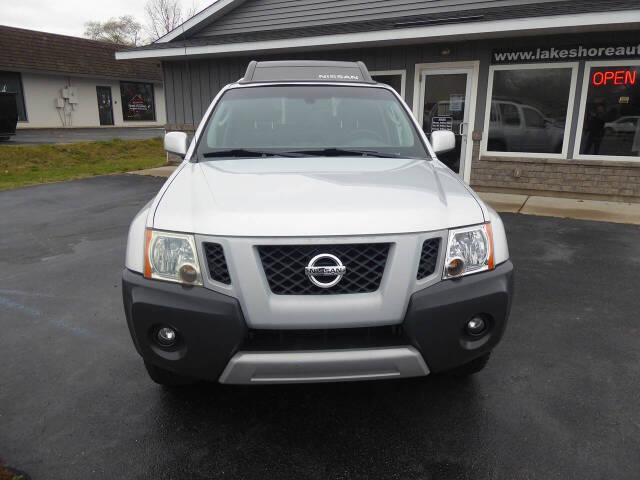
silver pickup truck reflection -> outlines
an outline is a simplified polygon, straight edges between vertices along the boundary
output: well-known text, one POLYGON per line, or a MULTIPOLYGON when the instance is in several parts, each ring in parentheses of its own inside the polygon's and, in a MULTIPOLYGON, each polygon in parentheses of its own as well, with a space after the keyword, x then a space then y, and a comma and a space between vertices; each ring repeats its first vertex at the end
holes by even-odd
POLYGON ((564 133, 564 119, 556 120, 547 117, 536 107, 507 100, 493 100, 490 115, 489 136, 487 146, 488 151, 524 152, 541 153, 561 153, 562 149, 564 133))

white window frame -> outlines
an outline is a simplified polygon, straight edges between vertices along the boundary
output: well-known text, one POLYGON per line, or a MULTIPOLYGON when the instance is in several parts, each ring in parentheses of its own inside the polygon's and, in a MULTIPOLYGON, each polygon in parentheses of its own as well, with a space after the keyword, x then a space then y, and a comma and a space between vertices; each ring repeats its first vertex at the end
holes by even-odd
POLYGON ((481 143, 481 156, 506 157, 539 158, 548 158, 565 159, 568 157, 570 136, 573 117, 574 104, 576 91, 579 62, 555 62, 553 63, 520 64, 508 65, 492 65, 489 69, 489 73, 483 136, 481 143), (562 151, 561 153, 510 152, 487 151, 487 148, 490 124, 490 117, 492 102, 494 79, 494 72, 498 70, 520 70, 549 69, 552 68, 571 68, 571 76, 568 100, 562 151))
POLYGON ((579 112, 576 133, 576 137, 573 152, 573 158, 579 160, 623 161, 640 162, 640 156, 624 156, 604 155, 580 154, 580 150, 583 134, 583 128, 586 106, 589 84, 591 76, 591 67, 598 67, 621 66, 640 66, 640 60, 634 59, 626 59, 628 60, 592 61, 586 61, 584 70, 582 90, 579 107, 579 112))
POLYGON ((401 92, 398 92, 403 99, 406 100, 405 94, 406 90, 406 70, 402 69, 397 70, 383 70, 369 71, 371 76, 380 75, 401 75, 401 92))
POLYGON ((471 169, 473 158, 473 145, 472 134, 475 129, 476 108, 480 65, 480 60, 474 60, 472 61, 446 62, 439 62, 421 63, 415 64, 414 70, 413 95, 413 107, 412 111, 422 131, 422 119, 424 104, 424 99, 422 95, 423 86, 420 80, 424 71, 427 70, 431 73, 453 73, 459 70, 469 70, 471 75, 468 80, 470 84, 470 97, 466 100, 469 106, 467 132, 468 138, 465 158, 464 171, 458 173, 468 185, 470 183, 471 169))

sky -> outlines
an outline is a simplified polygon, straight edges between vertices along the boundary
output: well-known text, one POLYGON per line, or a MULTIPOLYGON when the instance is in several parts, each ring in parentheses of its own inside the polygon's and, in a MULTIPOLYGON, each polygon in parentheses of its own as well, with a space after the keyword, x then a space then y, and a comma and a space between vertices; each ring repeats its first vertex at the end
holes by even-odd
MULTIPOLYGON (((84 23, 90 21, 104 21, 112 17, 118 17, 124 15, 133 15, 141 24, 146 24, 146 16, 144 10, 145 0, 66 0, 62 1, 54 0, 0 0, 0 25, 5 25, 73 36, 84 36, 84 23)), ((189 0, 183 1, 185 9, 193 3, 189 0)), ((200 0, 197 4, 201 6, 207 4, 207 0, 200 0)))

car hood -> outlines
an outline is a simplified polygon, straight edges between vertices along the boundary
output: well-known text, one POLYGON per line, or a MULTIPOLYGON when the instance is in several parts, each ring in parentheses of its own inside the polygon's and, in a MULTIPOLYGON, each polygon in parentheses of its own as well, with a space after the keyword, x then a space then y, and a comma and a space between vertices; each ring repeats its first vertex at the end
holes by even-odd
POLYGON ((390 234, 438 230, 484 222, 481 206, 455 173, 439 162, 410 159, 359 157, 323 157, 279 158, 278 157, 210 161, 184 164, 167 188, 157 206, 153 221, 153 228, 225 236, 313 236, 390 234))

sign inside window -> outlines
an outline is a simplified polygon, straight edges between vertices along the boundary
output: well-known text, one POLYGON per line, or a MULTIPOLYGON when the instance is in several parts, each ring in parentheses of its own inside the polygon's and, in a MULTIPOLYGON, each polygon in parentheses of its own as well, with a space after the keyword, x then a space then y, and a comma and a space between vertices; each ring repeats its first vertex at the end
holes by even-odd
POLYGON ((130 82, 121 82, 121 92, 123 119, 125 121, 155 121, 153 84, 130 82))
POLYGON ((632 157, 636 160, 640 155, 640 88, 640 65, 618 65, 616 66, 594 66, 587 74, 589 80, 580 145, 580 154, 584 155, 618 157, 632 157))
POLYGON ((462 111, 463 107, 464 99, 464 95, 458 94, 451 94, 450 97, 450 101, 449 108, 451 112, 458 112, 462 111))
POLYGON ((446 130, 453 131, 453 117, 449 116, 434 116, 432 119, 431 132, 435 131, 446 130))
POLYGON ((605 71, 596 71, 592 76, 592 83, 594 86, 615 85, 635 85, 637 80, 637 70, 607 70, 605 71))

